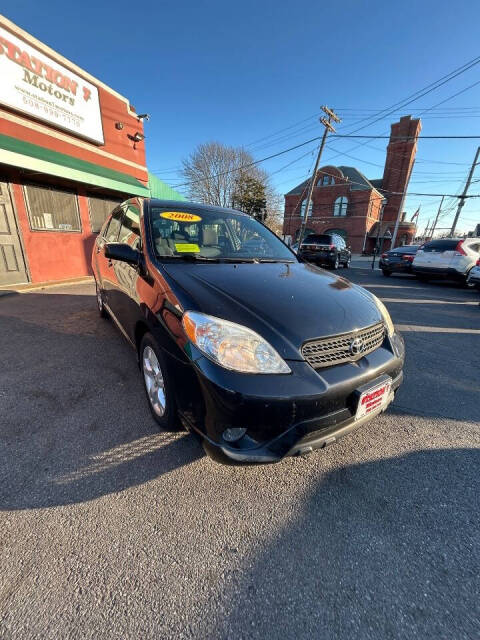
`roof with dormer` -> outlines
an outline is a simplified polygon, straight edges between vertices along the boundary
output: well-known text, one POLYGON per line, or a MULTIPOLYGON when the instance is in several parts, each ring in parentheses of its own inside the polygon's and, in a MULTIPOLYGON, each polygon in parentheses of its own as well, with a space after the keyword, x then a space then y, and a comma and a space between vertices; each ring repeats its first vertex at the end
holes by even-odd
MULTIPOLYGON (((370 190, 379 188, 364 176, 364 174, 354 167, 341 165, 337 167, 337 168, 347 180, 351 191, 364 190, 370 190)), ((285 195, 301 195, 306 189, 309 183, 310 179, 308 179, 295 187, 285 195)), ((322 174, 322 169, 317 172, 322 174)))

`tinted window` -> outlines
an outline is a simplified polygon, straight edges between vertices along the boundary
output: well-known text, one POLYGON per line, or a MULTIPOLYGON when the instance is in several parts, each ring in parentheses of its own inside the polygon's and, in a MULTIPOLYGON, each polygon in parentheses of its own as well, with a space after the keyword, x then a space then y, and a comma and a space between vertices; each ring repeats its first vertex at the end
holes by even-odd
POLYGON ((191 208, 183 210, 179 208, 175 210, 151 206, 151 224, 156 253, 161 257, 173 256, 181 258, 188 254, 201 258, 222 259, 266 259, 295 261, 295 255, 280 241, 278 237, 252 217, 234 211, 215 209, 199 209, 191 208))
POLYGON ((117 208, 113 213, 104 235, 106 242, 116 242, 118 237, 119 232, 121 223, 121 218, 123 213, 123 209, 117 208))
POLYGON ((128 244, 134 248, 136 248, 140 239, 140 212, 137 205, 129 203, 125 209, 125 213, 123 217, 118 238, 118 242, 128 244))
POLYGON ((428 243, 424 246, 424 252, 438 252, 451 251, 455 250, 459 240, 451 239, 438 239, 440 240, 435 240, 428 243))
POLYGON ((306 243, 326 244, 328 245, 333 243, 333 236, 322 234, 312 234, 305 238, 303 242, 306 243))

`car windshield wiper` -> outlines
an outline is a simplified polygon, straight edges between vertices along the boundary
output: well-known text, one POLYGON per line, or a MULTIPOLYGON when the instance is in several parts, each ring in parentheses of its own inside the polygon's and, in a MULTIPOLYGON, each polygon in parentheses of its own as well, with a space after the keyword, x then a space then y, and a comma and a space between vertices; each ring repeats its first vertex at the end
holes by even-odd
POLYGON ((260 263, 293 263, 296 262, 292 259, 285 259, 265 258, 257 258, 256 261, 260 263))

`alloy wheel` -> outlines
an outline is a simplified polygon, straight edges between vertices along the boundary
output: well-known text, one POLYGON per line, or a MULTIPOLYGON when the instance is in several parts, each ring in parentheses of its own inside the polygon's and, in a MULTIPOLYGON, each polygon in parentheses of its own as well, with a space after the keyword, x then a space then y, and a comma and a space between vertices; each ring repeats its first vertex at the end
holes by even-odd
POLYGON ((147 344, 143 350, 142 361, 145 384, 149 401, 154 412, 160 417, 164 416, 166 409, 166 399, 164 377, 157 357, 154 350, 147 344))

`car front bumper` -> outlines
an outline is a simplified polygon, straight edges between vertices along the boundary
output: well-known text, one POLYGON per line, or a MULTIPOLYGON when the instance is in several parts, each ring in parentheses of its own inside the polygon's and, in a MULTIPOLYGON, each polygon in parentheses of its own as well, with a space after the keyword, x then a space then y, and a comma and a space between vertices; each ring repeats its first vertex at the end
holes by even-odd
POLYGON ((205 405, 201 422, 189 421, 188 427, 196 431, 202 436, 207 453, 213 458, 223 463, 259 463, 276 462, 287 456, 301 454, 330 444, 378 415, 378 410, 359 420, 355 420, 359 389, 367 385, 373 385, 387 376, 392 379, 391 392, 384 410, 390 403, 403 378, 404 342, 398 333, 391 339, 386 337, 383 345, 357 362, 315 370, 304 361, 287 361, 293 373, 286 375, 246 375, 224 370, 202 356, 194 362, 205 405), (247 428, 246 435, 235 443, 224 441, 223 433, 226 428, 247 428))

